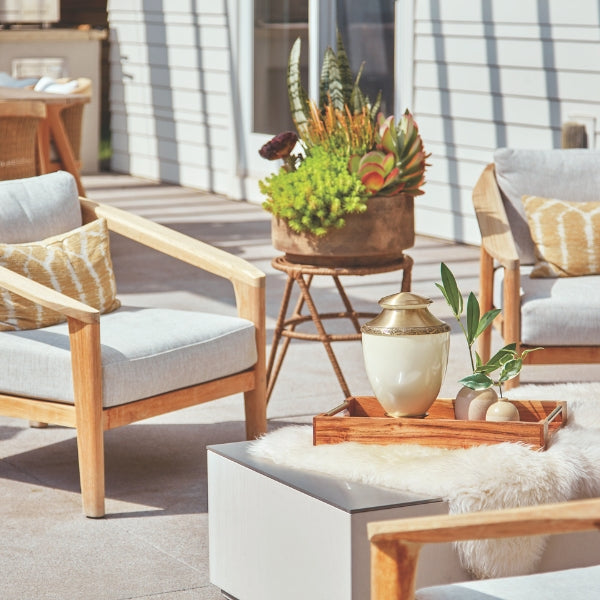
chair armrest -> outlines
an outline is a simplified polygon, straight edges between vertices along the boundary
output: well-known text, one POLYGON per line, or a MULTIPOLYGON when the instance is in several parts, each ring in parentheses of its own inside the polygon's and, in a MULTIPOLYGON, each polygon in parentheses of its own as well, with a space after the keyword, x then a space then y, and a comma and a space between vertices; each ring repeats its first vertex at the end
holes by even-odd
POLYGON ((0 267, 0 287, 8 290, 31 301, 84 323, 98 323, 100 314, 98 310, 35 281, 29 279, 4 267, 0 267))
POLYGON ((451 515, 439 515, 368 523, 368 530, 370 541, 390 539, 403 540, 421 543, 431 543, 477 539, 498 538, 531 535, 554 534, 595 529, 600 529, 600 498, 589 499, 518 508, 451 515))
POLYGON ((105 217, 110 230, 122 235, 163 253, 224 278, 245 283, 253 287, 265 287, 265 274, 250 263, 241 258, 203 242, 147 219, 108 205, 98 203, 84 198, 80 198, 84 219, 105 217))
POLYGON ((506 269, 519 270, 519 258, 499 189, 497 185, 493 164, 488 164, 474 187, 472 195, 473 203, 482 238, 482 245, 487 252, 506 269))
POLYGON ((600 498, 496 511, 486 511, 456 515, 442 515, 368 523, 367 527, 371 546, 372 600, 391 597, 406 600, 414 599, 415 578, 419 552, 423 543, 436 543, 476 539, 499 538, 532 535, 553 534, 600 529, 600 498))

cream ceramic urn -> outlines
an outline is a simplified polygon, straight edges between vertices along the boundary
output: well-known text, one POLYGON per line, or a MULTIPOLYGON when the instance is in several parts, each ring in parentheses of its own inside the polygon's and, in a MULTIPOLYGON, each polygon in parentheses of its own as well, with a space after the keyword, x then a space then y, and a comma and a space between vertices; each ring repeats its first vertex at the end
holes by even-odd
POLYGON ((383 310, 377 317, 362 326, 362 346, 366 372, 375 396, 390 417, 424 417, 438 395, 447 367, 450 338, 450 326, 435 317, 428 309, 431 300, 409 292, 401 292, 382 298, 379 303, 383 310))

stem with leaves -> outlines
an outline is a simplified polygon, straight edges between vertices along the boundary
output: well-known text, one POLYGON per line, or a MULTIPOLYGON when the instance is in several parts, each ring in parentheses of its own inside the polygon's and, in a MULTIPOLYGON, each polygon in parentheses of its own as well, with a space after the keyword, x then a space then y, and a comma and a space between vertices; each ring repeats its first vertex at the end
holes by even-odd
POLYGON ((445 264, 441 262, 441 272, 442 284, 436 283, 454 314, 465 336, 467 342, 471 364, 472 374, 460 379, 459 383, 474 390, 481 390, 486 389, 494 385, 498 386, 500 399, 502 396, 502 384, 518 375, 522 368, 524 358, 531 352, 542 349, 538 348, 525 350, 520 356, 516 350, 516 343, 509 344, 501 349, 484 364, 478 353, 473 356, 473 345, 475 341, 492 323, 501 310, 493 309, 480 316, 480 305, 472 291, 469 295, 467 301, 466 328, 461 319, 464 307, 463 298, 452 272, 445 264), (493 372, 500 370, 496 378, 491 377, 493 372))
POLYGON ((469 295, 467 301, 466 328, 461 319, 464 306, 463 301, 463 297, 457 285, 455 277, 445 263, 441 263, 441 272, 442 284, 436 283, 450 307, 464 334, 467 342, 472 371, 475 372, 476 368, 476 360, 473 356, 473 346, 475 341, 491 324, 494 319, 502 311, 499 309, 493 309, 480 316, 480 304, 472 291, 469 295))

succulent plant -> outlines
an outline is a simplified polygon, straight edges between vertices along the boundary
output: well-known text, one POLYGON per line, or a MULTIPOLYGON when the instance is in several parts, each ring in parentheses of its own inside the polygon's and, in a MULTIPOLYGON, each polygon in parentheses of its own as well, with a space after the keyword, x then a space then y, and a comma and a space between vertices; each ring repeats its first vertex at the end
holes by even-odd
POLYGON ((377 118, 377 128, 375 132, 375 144, 376 149, 362 156, 356 154, 351 157, 349 163, 349 171, 356 173, 371 194, 393 195, 401 192, 416 195, 422 194, 421 186, 425 183, 424 173, 427 166, 426 160, 430 155, 424 152, 422 139, 419 134, 417 125, 410 112, 406 110, 400 122, 396 128, 393 116, 386 118, 380 112, 377 118))
POLYGON ((292 151, 296 145, 298 138, 297 133, 290 131, 286 131, 275 136, 263 145, 258 152, 260 156, 269 160, 283 159, 284 163, 284 169, 287 171, 293 171, 296 167, 296 162, 301 160, 301 156, 292 154, 292 151))
MULTIPOLYGON (((374 121, 381 102, 381 91, 375 102, 371 105, 369 98, 361 92, 359 85, 363 67, 361 67, 357 76, 354 81, 341 35, 338 30, 336 44, 337 54, 331 47, 327 47, 325 51, 320 75, 319 98, 318 108, 323 112, 328 105, 339 111, 344 111, 345 107, 349 107, 353 113, 360 113, 366 108, 374 121)), ((305 140, 310 114, 310 108, 307 94, 301 83, 300 65, 301 40, 299 36, 293 44, 289 57, 287 81, 291 115, 299 135, 301 139, 305 140)))

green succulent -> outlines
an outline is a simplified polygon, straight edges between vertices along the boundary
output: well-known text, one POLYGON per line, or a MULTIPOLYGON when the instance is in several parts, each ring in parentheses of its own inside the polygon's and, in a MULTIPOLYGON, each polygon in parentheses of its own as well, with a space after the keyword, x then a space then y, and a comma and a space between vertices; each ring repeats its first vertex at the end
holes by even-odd
POLYGON ((286 220, 290 228, 297 232, 309 232, 319 236, 325 235, 330 229, 344 227, 347 214, 364 212, 367 207, 367 191, 356 175, 349 172, 347 168, 348 155, 335 155, 317 145, 310 155, 305 158, 295 171, 287 171, 282 167, 279 172, 259 182, 260 191, 269 198, 262 204, 263 208, 274 215, 286 220))
POLYGON ((375 139, 376 149, 362 156, 355 155, 350 158, 349 169, 357 174, 371 194, 390 195, 401 193, 408 193, 414 196, 425 193, 420 189, 425 182, 424 175, 429 155, 424 152, 423 143, 416 124, 410 112, 406 110, 397 127, 393 116, 386 118, 380 113, 377 118, 377 127, 375 131, 375 139))

